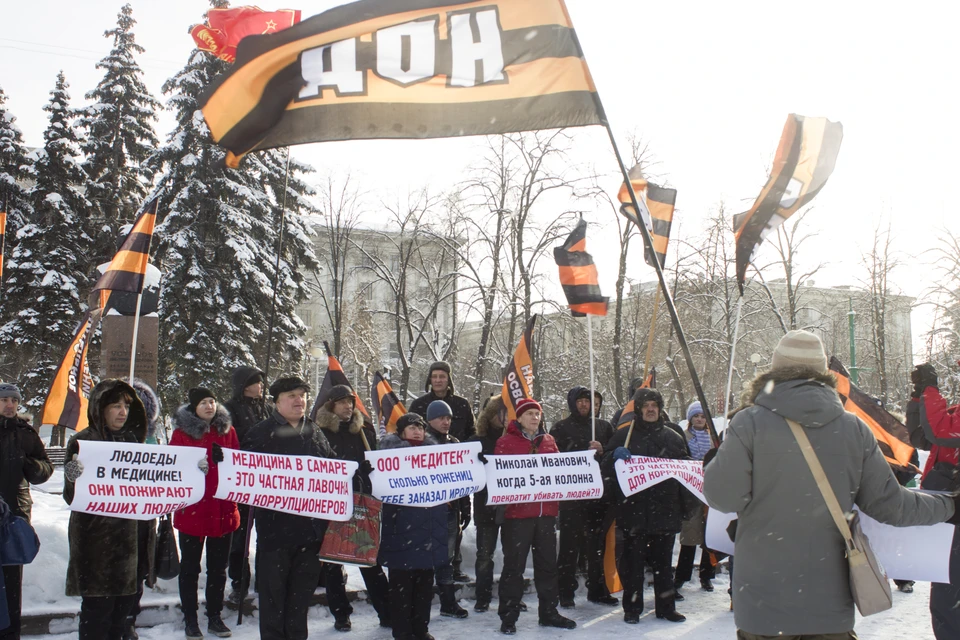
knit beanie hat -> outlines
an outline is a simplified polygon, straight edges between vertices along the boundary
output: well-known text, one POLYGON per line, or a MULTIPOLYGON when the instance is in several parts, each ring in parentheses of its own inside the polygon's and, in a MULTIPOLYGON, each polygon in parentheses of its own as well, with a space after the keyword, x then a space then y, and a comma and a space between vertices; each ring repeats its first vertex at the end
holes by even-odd
POLYGON ((14 398, 19 401, 22 400, 20 389, 16 385, 9 383, 0 383, 0 398, 14 398))
POLYGON ((425 427, 423 418, 418 414, 410 412, 403 415, 397 420, 396 429, 397 435, 403 438, 403 433, 406 428, 411 425, 419 425, 425 427))
POLYGON ((542 413, 542 407, 537 401, 530 398, 523 398, 516 404, 516 416, 518 420, 526 410, 536 409, 542 413))
POLYGON ((689 422, 695 415, 704 414, 701 403, 699 401, 695 401, 689 405, 686 415, 689 422))
POLYGON ((441 400, 438 400, 431 402, 427 409, 426 418, 428 422, 440 417, 448 416, 452 418, 453 415, 450 406, 445 402, 441 400))
POLYGON ((821 340, 815 334, 802 330, 791 330, 779 342, 773 353, 772 364, 772 370, 790 367, 801 367, 812 368, 819 372, 827 372, 827 360, 821 340))
POLYGON ((207 388, 193 388, 188 391, 189 408, 195 411, 199 403, 206 398, 216 398, 207 388))

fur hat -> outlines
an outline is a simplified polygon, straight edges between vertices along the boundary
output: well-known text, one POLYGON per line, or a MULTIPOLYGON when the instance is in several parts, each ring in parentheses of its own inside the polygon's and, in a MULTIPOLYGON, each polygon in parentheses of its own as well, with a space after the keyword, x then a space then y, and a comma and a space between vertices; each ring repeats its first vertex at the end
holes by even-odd
POLYGON ((445 402, 441 400, 437 400, 432 402, 431 402, 427 409, 426 416, 427 421, 429 422, 437 418, 448 416, 452 418, 453 415, 450 406, 445 402))
POLYGON ((285 375, 278 378, 270 385, 269 392, 275 402, 280 394, 302 388, 309 394, 310 389, 309 384, 297 375, 285 375))
POLYGON ((356 395, 352 388, 347 385, 334 385, 328 393, 326 401, 324 405, 328 410, 332 411, 334 405, 337 401, 348 398, 352 399, 355 407, 356 403, 356 395))
POLYGON ((660 410, 662 412, 664 405, 662 394, 656 388, 638 388, 635 392, 633 397, 635 414, 639 415, 642 409, 643 404, 647 401, 652 400, 656 401, 660 410))
POLYGON ((802 330, 792 330, 782 337, 773 353, 771 370, 775 370, 790 367, 807 367, 823 373, 827 370, 827 361, 823 346, 819 337, 810 332, 802 330))
POLYGON ((428 371, 425 384, 425 391, 430 391, 432 387, 431 383, 431 379, 433 372, 438 370, 443 371, 448 375, 448 390, 451 396, 455 393, 453 379, 450 364, 444 361, 438 361, 431 364, 431 365, 428 371))
POLYGON ((536 409, 542 413, 542 407, 537 401, 531 398, 522 398, 516 405, 516 416, 518 420, 526 410, 536 409))

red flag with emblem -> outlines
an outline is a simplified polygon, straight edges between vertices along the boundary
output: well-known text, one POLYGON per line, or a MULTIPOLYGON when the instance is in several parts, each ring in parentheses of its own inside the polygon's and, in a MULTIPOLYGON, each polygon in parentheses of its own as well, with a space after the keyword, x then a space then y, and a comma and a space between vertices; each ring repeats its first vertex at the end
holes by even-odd
POLYGON ((299 10, 284 9, 268 12, 253 6, 244 6, 223 9, 213 8, 208 11, 206 24, 199 24, 192 27, 190 33, 199 49, 210 53, 218 58, 230 63, 235 62, 237 45, 245 37, 251 35, 260 35, 279 32, 296 24, 300 21, 301 14, 299 10))

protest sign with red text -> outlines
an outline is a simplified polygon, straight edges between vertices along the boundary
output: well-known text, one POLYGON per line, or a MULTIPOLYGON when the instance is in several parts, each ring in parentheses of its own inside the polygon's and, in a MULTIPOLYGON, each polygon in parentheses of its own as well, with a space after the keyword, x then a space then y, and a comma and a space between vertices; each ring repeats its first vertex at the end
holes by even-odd
POLYGON ((603 484, 599 466, 593 451, 578 451, 563 453, 516 455, 487 455, 486 471, 487 475, 488 506, 505 505, 529 502, 596 499, 603 496, 603 484))
POLYGON ((631 496, 652 486, 671 478, 675 479, 688 489, 700 500, 705 503, 703 492, 703 465, 701 461, 695 460, 682 460, 635 456, 627 460, 618 460, 615 464, 619 485, 624 496, 631 496))
POLYGON ((407 447, 377 451, 368 451, 364 453, 374 470, 371 476, 373 495, 385 503, 409 506, 428 507, 452 501, 475 493, 483 488, 486 482, 483 465, 477 459, 483 445, 478 442, 451 445, 418 447, 407 447))

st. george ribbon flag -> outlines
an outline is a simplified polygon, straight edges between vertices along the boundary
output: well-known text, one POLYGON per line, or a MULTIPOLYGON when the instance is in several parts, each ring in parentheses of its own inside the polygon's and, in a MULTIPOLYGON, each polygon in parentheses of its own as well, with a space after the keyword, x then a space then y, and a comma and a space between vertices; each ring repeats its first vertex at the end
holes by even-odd
POLYGON ((533 381, 535 376, 531 352, 533 343, 532 339, 537 317, 534 313, 528 322, 517 346, 513 357, 507 366, 501 392, 501 396, 507 412, 507 419, 513 421, 516 417, 516 406, 519 401, 525 398, 532 398, 533 381))
POLYGON ((92 322, 90 310, 87 310, 80 322, 53 379, 42 409, 41 424, 57 425, 76 431, 80 431, 88 427, 88 399, 94 384, 89 368, 87 355, 88 353, 92 322))
POLYGON ((461 2, 446 0, 362 0, 329 10, 275 34, 247 36, 239 43, 234 67, 211 83, 202 101, 202 112, 215 142, 228 149, 227 164, 237 167, 242 156, 251 151, 312 142, 355 139, 456 137, 602 124, 596 90, 563 0, 485 0, 461 2))
POLYGON ((608 298, 602 295, 598 280, 598 273, 592 257, 586 250, 586 238, 587 222, 581 218, 562 246, 554 248, 554 257, 559 269, 560 281, 573 316, 582 318, 588 314, 606 316, 608 309, 608 298))
POLYGON ((747 267, 755 251, 769 233, 813 199, 823 187, 832 173, 838 156, 843 134, 842 124, 821 117, 813 118, 790 114, 785 124, 769 178, 752 207, 748 211, 734 216, 733 223, 736 240, 736 269, 738 284, 742 296, 747 267))

